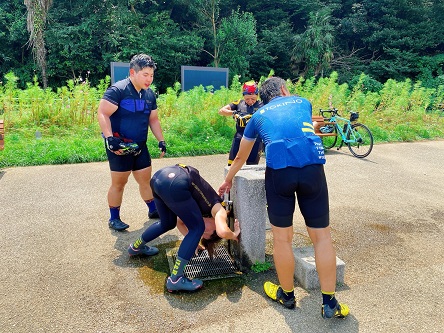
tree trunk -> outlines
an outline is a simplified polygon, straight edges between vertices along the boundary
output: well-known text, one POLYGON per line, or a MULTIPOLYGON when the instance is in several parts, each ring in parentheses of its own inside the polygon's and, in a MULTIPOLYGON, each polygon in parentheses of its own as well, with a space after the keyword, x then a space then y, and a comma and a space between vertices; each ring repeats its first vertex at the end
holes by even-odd
POLYGON ((53 0, 23 0, 27 8, 27 28, 30 35, 28 43, 32 50, 36 62, 41 72, 43 87, 47 89, 48 81, 46 70, 46 50, 44 38, 44 34, 46 26, 47 14, 53 0))

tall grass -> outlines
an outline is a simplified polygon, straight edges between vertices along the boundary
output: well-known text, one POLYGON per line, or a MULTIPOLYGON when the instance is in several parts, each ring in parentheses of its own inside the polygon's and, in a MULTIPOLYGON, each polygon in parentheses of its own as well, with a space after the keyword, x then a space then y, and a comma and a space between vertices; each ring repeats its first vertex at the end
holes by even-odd
MULTIPOLYGON (((59 88, 55 91, 40 88, 36 80, 23 90, 17 88, 17 79, 13 73, 8 73, 4 84, 0 84, 0 119, 4 120, 6 129, 5 148, 0 154, 0 167, 105 161, 106 157, 97 120, 97 109, 99 101, 110 82, 108 76, 96 87, 91 87, 88 81, 68 81, 66 86, 59 88)), ((332 73, 329 77, 301 79, 294 82, 288 81, 288 87, 291 92, 309 99, 313 105, 313 114, 318 114, 320 108, 337 107, 345 116, 348 110, 360 111, 360 121, 371 129, 377 142, 409 141, 427 139, 444 138, 444 115, 442 105, 444 101, 444 86, 434 89, 425 88, 418 82, 388 80, 377 92, 371 84, 371 78, 362 74, 353 86, 337 83, 337 73, 332 73)), ((167 93, 159 95, 157 101, 160 118, 168 148, 168 156, 202 155, 228 152, 234 131, 234 123, 231 118, 218 115, 220 107, 240 98, 241 84, 235 76, 230 89, 223 88, 211 93, 209 87, 198 87, 183 93, 179 83, 167 89, 167 93)), ((153 136, 149 135, 148 145, 155 159, 158 144, 153 136)))

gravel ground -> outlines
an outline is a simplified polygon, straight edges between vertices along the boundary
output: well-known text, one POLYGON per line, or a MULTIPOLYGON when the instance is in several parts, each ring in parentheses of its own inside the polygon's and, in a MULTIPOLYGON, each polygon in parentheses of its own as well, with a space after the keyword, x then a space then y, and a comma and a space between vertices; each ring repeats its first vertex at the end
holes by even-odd
MULTIPOLYGON (((326 172, 329 185, 332 229, 338 257, 345 261, 345 285, 337 290, 338 299, 351 307, 351 315, 345 320, 323 320, 320 315, 320 292, 296 288, 298 307, 293 311, 285 309, 266 298, 262 289, 263 282, 268 279, 276 281, 275 272, 249 273, 237 278, 206 282, 203 290, 192 294, 169 294, 163 287, 168 271, 164 251, 156 257, 141 259, 129 259, 126 248, 153 221, 147 220, 145 203, 140 199, 134 178, 130 178, 124 197, 122 219, 131 225, 128 231, 119 233, 108 229, 106 194, 110 181, 107 163, 8 168, 0 172, 0 332, 296 332, 442 332, 444 323, 443 310, 444 252, 444 173, 440 170, 444 164, 444 141, 420 142, 377 145, 367 159, 356 159, 345 149, 327 152, 326 172)), ((153 159, 154 170, 180 162, 195 166, 216 189, 221 182, 227 155, 153 159)), ((295 245, 307 245, 307 236, 300 214, 294 214, 295 245)), ((174 230, 153 242, 163 250, 178 243, 182 237, 174 230)))

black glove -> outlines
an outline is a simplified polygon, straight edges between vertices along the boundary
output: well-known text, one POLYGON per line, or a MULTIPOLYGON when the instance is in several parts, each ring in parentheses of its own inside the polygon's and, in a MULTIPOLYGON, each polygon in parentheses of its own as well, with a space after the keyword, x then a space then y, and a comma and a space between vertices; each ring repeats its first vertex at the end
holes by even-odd
POLYGON ((121 147, 120 144, 124 142, 120 139, 120 138, 112 136, 105 138, 107 150, 108 149, 113 152, 118 150, 122 148, 121 147))
POLYGON ((159 141, 158 146, 160 148, 161 152, 166 153, 166 146, 165 141, 159 141))

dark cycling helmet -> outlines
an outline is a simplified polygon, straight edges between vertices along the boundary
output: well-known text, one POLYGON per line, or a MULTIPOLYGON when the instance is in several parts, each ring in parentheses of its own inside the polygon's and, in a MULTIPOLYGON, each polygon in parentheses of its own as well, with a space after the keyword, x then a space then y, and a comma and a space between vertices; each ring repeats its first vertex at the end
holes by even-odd
POLYGON ((242 88, 243 95, 257 95, 258 93, 258 88, 257 84, 253 81, 245 82, 242 88))

